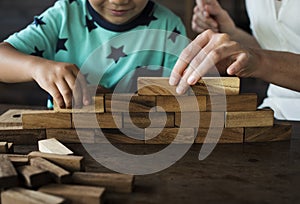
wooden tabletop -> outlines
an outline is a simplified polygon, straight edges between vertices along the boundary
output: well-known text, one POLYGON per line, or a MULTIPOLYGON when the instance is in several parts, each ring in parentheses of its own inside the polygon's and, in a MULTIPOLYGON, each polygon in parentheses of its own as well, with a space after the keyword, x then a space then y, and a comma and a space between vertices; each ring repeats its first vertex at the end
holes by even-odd
MULTIPOLYGON (((111 193, 107 195, 107 203, 198 203, 281 203, 300 203, 300 196, 299 192, 300 180, 300 123, 294 122, 294 126, 292 140, 287 142, 258 143, 246 144, 230 144, 218 145, 211 155, 203 161, 199 161, 198 156, 202 145, 193 145, 186 155, 172 166, 165 170, 151 175, 137 176, 135 181, 134 192, 130 194, 117 194, 111 193)), ((83 146, 78 144, 66 145, 77 154, 84 156, 86 160, 86 171, 107 172, 110 171, 91 158, 83 146)), ((118 145, 118 147, 125 151, 137 154, 158 151, 163 147, 159 145, 118 145)), ((15 151, 21 153, 27 153, 38 148, 35 146, 15 146, 15 151)), ((0 107, 0 114, 9 109, 23 108, 34 108, 30 107, 7 105, 1 104, 0 107)))

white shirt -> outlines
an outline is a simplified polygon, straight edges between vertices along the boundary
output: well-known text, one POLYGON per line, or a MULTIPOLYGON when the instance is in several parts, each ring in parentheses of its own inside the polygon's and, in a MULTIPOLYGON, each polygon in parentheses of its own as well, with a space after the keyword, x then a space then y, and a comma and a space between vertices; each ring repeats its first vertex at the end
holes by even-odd
MULTIPOLYGON (((252 32, 263 49, 279 51, 285 51, 300 54, 300 11, 299 13, 300 5, 300 0, 282 0, 281 5, 275 0, 246 0, 247 11, 250 19, 252 32)), ((291 120, 300 121, 300 93, 271 84, 270 85, 267 93, 267 97, 259 108, 268 107, 273 109, 275 113, 275 118, 283 120, 291 120)))

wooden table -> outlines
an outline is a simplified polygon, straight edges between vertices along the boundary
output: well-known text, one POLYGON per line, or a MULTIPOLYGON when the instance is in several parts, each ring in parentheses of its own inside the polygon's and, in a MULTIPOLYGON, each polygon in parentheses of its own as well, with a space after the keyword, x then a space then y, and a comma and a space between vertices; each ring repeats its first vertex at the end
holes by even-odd
MULTIPOLYGON (((186 155, 171 167, 163 171, 150 175, 140 176, 136 176, 134 192, 130 194, 107 194, 107 203, 197 203, 231 203, 273 203, 300 203, 300 195, 299 191, 300 183, 300 123, 293 122, 294 130, 292 140, 288 142, 258 143, 252 144, 234 144, 218 145, 211 155, 203 161, 198 160, 199 151, 202 145, 193 145, 186 155)), ((86 170, 90 171, 109 172, 109 170, 102 166, 90 157, 82 146, 77 144, 67 146, 77 154, 85 156, 86 162, 86 170)), ((163 147, 156 145, 119 145, 124 150, 133 153, 144 153, 156 151, 163 147)), ((26 153, 33 150, 36 150, 37 146, 16 146, 15 151, 22 153, 26 153)), ((24 108, 29 107, 6 105, 1 104, 0 107, 0 115, 7 109, 24 108)))

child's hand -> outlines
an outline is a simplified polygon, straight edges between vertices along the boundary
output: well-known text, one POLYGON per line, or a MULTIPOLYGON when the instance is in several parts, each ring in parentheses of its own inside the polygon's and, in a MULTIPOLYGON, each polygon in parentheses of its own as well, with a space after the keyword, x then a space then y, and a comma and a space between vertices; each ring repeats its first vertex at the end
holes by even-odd
POLYGON ((73 108, 79 108, 83 105, 89 105, 91 100, 87 87, 86 81, 84 77, 80 72, 76 65, 72 64, 59 62, 49 61, 44 61, 35 68, 32 74, 33 78, 40 86, 42 88, 51 94, 56 103, 62 108, 72 108, 72 98, 73 100, 73 108))

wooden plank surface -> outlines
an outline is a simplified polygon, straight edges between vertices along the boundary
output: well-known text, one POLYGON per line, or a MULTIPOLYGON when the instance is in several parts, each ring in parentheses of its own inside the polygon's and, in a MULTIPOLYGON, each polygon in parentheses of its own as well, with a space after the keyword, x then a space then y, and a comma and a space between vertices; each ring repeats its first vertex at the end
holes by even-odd
POLYGON ((138 127, 141 128, 146 128, 150 126, 151 124, 151 127, 174 127, 174 113, 165 113, 155 112, 152 112, 148 113, 125 113, 123 114, 124 116, 123 120, 124 124, 123 123, 123 128, 133 128, 132 123, 138 127))
POLYGON ((55 128, 71 128, 71 114, 67 113, 58 113, 53 111, 49 111, 45 110, 46 111, 35 111, 27 112, 22 114, 22 119, 23 129, 36 129, 55 128))
POLYGON ((122 124, 123 120, 122 113, 99 113, 95 114, 83 113, 76 113, 74 114, 73 115, 73 119, 72 128, 82 128, 109 128, 107 129, 114 128, 122 128, 122 124), (73 121, 76 120, 75 122, 73 121))
POLYGON ((69 155, 61 155, 55 154, 43 153, 36 151, 32 152, 31 151, 28 155, 29 159, 33 158, 40 157, 44 158, 58 165, 67 170, 72 172, 76 171, 80 171, 84 169, 84 163, 83 165, 84 159, 85 158, 81 156, 69 155))
POLYGON ((106 112, 112 112, 112 107, 114 108, 113 112, 149 112, 152 107, 155 107, 156 98, 153 96, 140 96, 134 95, 132 96, 128 94, 117 94, 111 95, 113 94, 109 94, 105 95, 105 106, 106 112), (128 105, 129 102, 129 107, 128 105))
POLYGON ((28 155, 16 154, 6 154, 11 162, 12 162, 15 167, 26 165, 30 162, 29 161, 28 155))
POLYGON ((15 129, 11 130, 7 129, 5 130, 0 130, 0 140, 14 143, 16 145, 36 145, 38 141, 38 140, 47 138, 46 137, 46 133, 45 129, 35 129, 29 130, 19 129, 21 130, 15 129))
POLYGON ((1 196, 2 204, 61 204, 65 203, 65 199, 60 197, 51 195, 44 193, 36 191, 23 188, 12 188, 1 193, 1 196))
POLYGON ((95 142, 95 129, 80 129, 76 128, 78 129, 47 129, 46 132, 46 138, 49 139, 54 138, 65 144, 74 143, 74 144, 81 143, 89 144, 95 142), (80 134, 80 139, 79 137, 80 134))
POLYGON ((52 138, 50 139, 39 140, 38 143, 38 149, 40 152, 47 153, 57 154, 64 155, 72 155, 73 153, 72 151, 56 139, 54 138, 52 138))
POLYGON ((103 203, 103 198, 105 190, 104 188, 98 187, 87 186, 73 185, 53 184, 49 184, 51 185, 44 186, 40 188, 39 189, 40 192, 48 193, 54 195, 63 197, 69 201, 73 204, 99 204, 103 203))
POLYGON ((127 193, 131 193, 133 188, 134 179, 133 175, 120 174, 116 173, 102 173, 82 172, 74 172, 72 176, 72 182, 75 184, 104 187, 107 191, 114 192, 127 193))
POLYGON ((16 171, 12 163, 9 159, 7 155, 0 154, 0 189, 3 188, 14 187, 18 185, 18 176, 16 171))
POLYGON ((244 139, 244 128, 211 128, 210 130, 207 128, 199 128, 197 134, 197 136, 194 143, 203 144, 205 140, 206 143, 243 143, 244 139), (209 138, 208 135, 208 131, 210 131, 209 138), (220 136, 219 141, 217 138, 220 136))
POLYGON ((187 128, 196 128, 198 127, 202 128, 215 127, 224 127, 224 112, 187 112, 185 113, 175 113, 175 125, 176 127, 187 128), (200 116, 198 116, 198 119, 196 114, 200 114, 200 116), (181 124, 181 120, 185 122, 181 124))
POLYGON ((113 144, 144 144, 144 136, 145 134, 143 129, 101 129, 102 132, 107 139, 108 140, 104 140, 100 133, 97 133, 95 137, 95 143, 100 144, 106 144, 109 142, 108 141, 113 144))
POLYGON ((0 142, 0 154, 7 153, 8 151, 8 143, 6 142, 0 142))
POLYGON ((25 185, 28 187, 32 188, 36 188, 50 183, 52 181, 50 173, 49 174, 48 170, 38 168, 34 166, 28 165, 24 165, 26 166, 21 166, 17 168, 17 170, 22 177, 25 185))
POLYGON ((226 112, 225 115, 225 127, 229 127, 227 128, 234 127, 264 127, 273 126, 274 118, 274 114, 273 110, 267 109, 263 110, 254 111, 236 112, 226 112))
POLYGON ((9 129, 9 130, 14 129, 22 129, 22 113, 29 112, 33 111, 32 110, 26 109, 11 109, 7 111, 0 116, 0 130, 9 129))
POLYGON ((194 143, 194 141, 195 133, 193 128, 165 128, 162 130, 159 128, 146 128, 145 131, 145 143, 148 144, 169 144, 173 142, 177 144, 182 144, 186 143, 189 144, 194 143), (174 140, 176 137, 176 141, 174 140))

